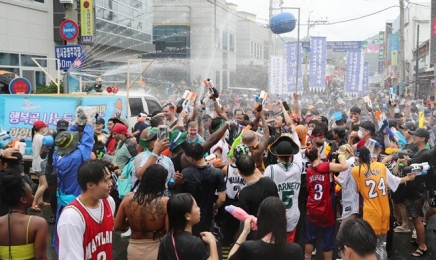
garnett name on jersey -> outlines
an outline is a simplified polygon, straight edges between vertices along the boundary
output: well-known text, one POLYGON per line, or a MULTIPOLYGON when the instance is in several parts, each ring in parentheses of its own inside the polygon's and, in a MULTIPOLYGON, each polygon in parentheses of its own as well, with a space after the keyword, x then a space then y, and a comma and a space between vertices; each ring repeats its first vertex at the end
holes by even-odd
POLYGON ((278 184, 278 192, 285 191, 295 190, 299 190, 300 189, 300 185, 302 185, 298 182, 292 182, 290 183, 286 183, 278 184))

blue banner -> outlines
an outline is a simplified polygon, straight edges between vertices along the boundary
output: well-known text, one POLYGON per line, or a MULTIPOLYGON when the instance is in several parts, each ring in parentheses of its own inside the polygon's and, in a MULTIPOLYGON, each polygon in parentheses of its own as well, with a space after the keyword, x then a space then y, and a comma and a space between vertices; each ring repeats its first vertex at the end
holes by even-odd
MULTIPOLYGON (((398 54, 400 46, 400 38, 398 33, 394 33, 396 34, 389 34, 388 39, 388 60, 392 62, 392 53, 394 52, 395 59, 398 54)), ((396 60, 395 61, 396 63, 396 60)))
POLYGON ((360 92, 361 88, 359 85, 360 81, 360 76, 361 62, 362 58, 361 51, 348 51, 347 54, 347 64, 346 71, 345 88, 345 92, 348 93, 353 94, 357 94, 360 92))
POLYGON ((310 53, 310 76, 309 85, 311 89, 315 89, 322 90, 325 88, 326 66, 326 37, 311 37, 310 46, 311 46, 310 53))
POLYGON ((44 121, 51 129, 55 129, 58 121, 62 119, 71 122, 73 121, 75 110, 77 103, 77 99, 73 98, 63 98, 46 96, 28 95, 4 95, 8 97, 1 98, 3 103, 0 107, 4 108, 3 117, 1 119, 4 128, 9 130, 12 137, 19 139, 30 139, 33 125, 35 121, 44 121))
POLYGON ((365 95, 369 93, 369 62, 364 62, 363 71, 362 88, 362 95, 365 95))
POLYGON ((301 48, 298 48, 297 42, 287 42, 286 45, 286 56, 287 78, 287 93, 298 92, 303 92, 302 64, 302 59, 301 48), (297 61, 297 54, 299 51, 299 57, 297 61), (297 73, 297 66, 298 68, 298 76, 297 73), (298 77, 298 83, 296 82, 298 77))

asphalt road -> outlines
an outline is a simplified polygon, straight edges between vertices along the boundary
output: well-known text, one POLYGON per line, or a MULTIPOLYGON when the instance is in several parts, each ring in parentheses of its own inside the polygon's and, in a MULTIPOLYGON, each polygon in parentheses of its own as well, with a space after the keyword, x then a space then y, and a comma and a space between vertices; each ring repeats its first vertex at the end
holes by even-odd
MULTIPOLYGON (((436 217, 433 217, 427 227, 426 231, 426 235, 428 251, 425 256, 418 258, 411 256, 411 253, 417 248, 410 243, 411 234, 394 233, 394 249, 393 256, 389 259, 394 260, 409 260, 413 259, 434 260, 436 259, 436 234, 431 230, 436 229, 436 217)), ((127 253, 128 239, 124 239, 120 237, 121 232, 115 231, 113 237, 113 260, 127 260, 127 253)), ((54 225, 49 225, 49 231, 47 239, 47 251, 50 260, 56 260, 59 259, 51 246, 54 225)), ((30 212, 28 213, 41 216, 47 219, 50 217, 50 207, 42 207, 43 211, 40 213, 30 212)), ((311 258, 314 260, 324 260, 320 245, 317 246, 318 253, 311 258)), ((333 259, 338 259, 337 254, 335 251, 333 259)), ((410 221, 409 226, 413 229, 413 225, 410 221)), ((303 244, 300 245, 304 248, 303 244)))

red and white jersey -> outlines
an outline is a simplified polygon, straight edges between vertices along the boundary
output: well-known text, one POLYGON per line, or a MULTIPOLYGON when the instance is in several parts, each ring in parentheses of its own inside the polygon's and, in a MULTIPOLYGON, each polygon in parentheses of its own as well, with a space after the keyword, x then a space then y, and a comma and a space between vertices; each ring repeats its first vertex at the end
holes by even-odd
POLYGON ((319 227, 330 227, 336 223, 336 219, 334 213, 333 205, 331 197, 331 187, 329 167, 329 162, 322 162, 314 167, 310 166, 307 170, 306 178, 307 184, 308 198, 306 207, 307 209, 307 218, 315 225, 319 227))
MULTIPOLYGON (((76 223, 84 226, 83 233, 83 237, 80 238, 83 248, 83 254, 82 258, 86 260, 107 260, 112 259, 112 238, 114 223, 113 211, 109 202, 108 199, 101 200, 102 206, 99 207, 99 215, 102 217, 98 219, 94 216, 90 214, 88 209, 77 199, 76 199, 69 204, 69 205, 65 207, 63 213, 68 211, 69 215, 73 210, 76 215, 80 215, 81 221, 76 223)), ((71 241, 63 241, 71 238, 59 236, 59 243, 62 248, 62 243, 71 243, 71 241)), ((73 224, 72 231, 72 237, 75 237, 75 231, 78 228, 74 228, 76 220, 71 219, 73 224)), ((76 251, 81 251, 78 247, 76 251)))

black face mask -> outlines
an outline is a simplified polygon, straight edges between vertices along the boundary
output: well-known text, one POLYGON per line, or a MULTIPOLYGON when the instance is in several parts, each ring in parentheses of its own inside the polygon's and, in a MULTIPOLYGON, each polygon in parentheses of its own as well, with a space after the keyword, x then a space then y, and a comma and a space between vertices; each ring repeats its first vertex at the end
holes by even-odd
POLYGON ((316 144, 319 148, 320 147, 324 145, 324 142, 318 143, 320 142, 316 142, 316 144))

